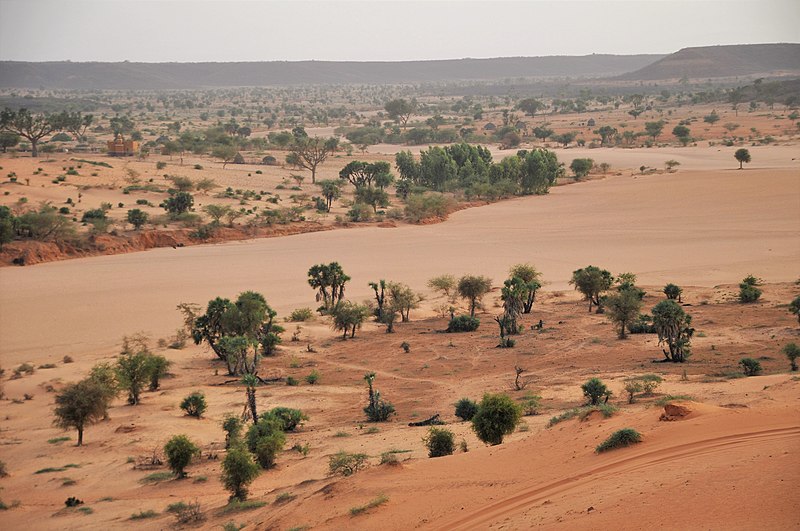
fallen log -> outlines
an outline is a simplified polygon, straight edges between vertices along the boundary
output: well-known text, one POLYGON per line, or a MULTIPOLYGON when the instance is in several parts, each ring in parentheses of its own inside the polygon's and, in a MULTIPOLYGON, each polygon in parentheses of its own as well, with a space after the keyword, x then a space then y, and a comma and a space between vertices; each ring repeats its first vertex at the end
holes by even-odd
POLYGON ((411 427, 426 426, 437 425, 441 425, 446 424, 438 418, 441 416, 438 413, 425 420, 417 422, 411 422, 407 425, 411 427))

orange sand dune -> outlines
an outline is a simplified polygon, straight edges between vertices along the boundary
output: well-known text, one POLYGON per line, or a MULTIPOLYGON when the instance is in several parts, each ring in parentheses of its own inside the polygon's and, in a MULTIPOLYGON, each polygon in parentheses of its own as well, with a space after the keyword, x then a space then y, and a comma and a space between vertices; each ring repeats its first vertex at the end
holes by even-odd
POLYGON ((314 306, 313 294, 306 282, 306 270, 315 263, 337 260, 353 278, 347 296, 357 299, 369 296, 367 282, 382 278, 402 281, 421 291, 429 277, 443 272, 488 274, 498 284, 511 264, 528 260, 542 270, 550 289, 565 289, 572 270, 593 263, 615 272, 634 271, 645 285, 672 282, 696 285, 732 284, 751 272, 769 281, 796 280, 800 268, 800 173, 794 169, 764 170, 755 168, 742 171, 688 172, 643 176, 620 176, 554 189, 546 196, 520 198, 456 213, 446 223, 417 227, 351 229, 273 239, 176 249, 167 248, 125 255, 99 257, 0 270, 0 353, 9 364, 17 363, 45 352, 61 355, 97 350, 111 351, 123 335, 142 329, 160 337, 171 332, 181 323, 175 305, 182 301, 203 303, 216 295, 231 296, 251 288, 262 292, 281 314, 299 306, 314 306))

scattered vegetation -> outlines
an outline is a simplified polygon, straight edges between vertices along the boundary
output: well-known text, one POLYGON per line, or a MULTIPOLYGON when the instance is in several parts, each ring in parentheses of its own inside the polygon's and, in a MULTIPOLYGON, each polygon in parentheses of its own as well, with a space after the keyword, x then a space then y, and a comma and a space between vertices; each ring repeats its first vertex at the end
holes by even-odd
POLYGON ((624 428, 615 432, 606 440, 596 447, 596 452, 599 453, 605 452, 613 449, 625 447, 637 443, 641 442, 641 434, 632 428, 624 428))
POLYGON ((431 458, 452 455, 455 449, 454 434, 450 431, 444 428, 431 427, 423 441, 428 450, 428 456, 431 458))

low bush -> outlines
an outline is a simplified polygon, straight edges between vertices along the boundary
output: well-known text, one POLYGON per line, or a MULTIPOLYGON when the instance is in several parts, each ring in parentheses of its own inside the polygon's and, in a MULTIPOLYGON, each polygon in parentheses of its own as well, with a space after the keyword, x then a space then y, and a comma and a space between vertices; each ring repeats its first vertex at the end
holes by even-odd
POLYGON ((598 405, 604 396, 606 400, 613 394, 611 392, 601 380, 597 378, 591 378, 581 386, 584 395, 589 401, 590 405, 598 405))
POLYGON ((756 360, 752 358, 742 358, 739 363, 742 366, 744 374, 747 376, 755 376, 759 374, 762 370, 760 363, 756 360))
POLYGON ((164 452, 170 467, 179 479, 186 477, 185 469, 191 461, 193 457, 200 454, 200 450, 186 435, 176 435, 169 440, 164 447, 164 452))
POLYGON ((614 449, 629 446, 633 444, 641 442, 641 434, 631 428, 624 428, 615 432, 607 439, 602 443, 596 447, 596 452, 600 453, 614 449))
POLYGON ((596 406, 585 406, 583 407, 570 409, 559 415, 551 417, 547 425, 548 428, 553 426, 563 421, 569 420, 573 418, 577 418, 580 420, 584 420, 595 411, 599 412, 606 418, 613 416, 613 414, 617 412, 618 408, 610 404, 601 404, 596 406))
POLYGON ((461 398, 455 405, 455 416, 459 418, 464 421, 471 421, 478 409, 478 403, 468 398, 461 398))
POLYGON ((311 320, 314 316, 312 309, 307 307, 299 308, 292 311, 289 317, 289 321, 294 322, 303 322, 311 320))
POLYGON ((157 512, 153 510, 149 510, 145 511, 143 510, 138 513, 132 514, 129 519, 132 520, 139 520, 153 518, 158 516, 157 512))
POLYGON ((301 410, 283 407, 276 407, 269 412, 281 421, 281 429, 285 432, 290 432, 295 430, 304 420, 308 420, 308 416, 304 414, 301 410))
POLYGON ((206 401, 203 392, 194 392, 184 398, 180 405, 180 408, 185 411, 187 415, 197 418, 200 418, 207 408, 206 401))
POLYGON ((387 502, 388 502, 389 498, 385 495, 381 495, 362 506, 351 507, 350 512, 351 516, 356 516, 361 514, 365 512, 370 509, 377 507, 387 502))
POLYGON ((480 320, 476 317, 465 315, 461 315, 450 320, 446 331, 450 333, 455 332, 469 332, 477 330, 480 324, 480 320))
POLYGON ((310 385, 314 385, 318 383, 320 376, 319 372, 315 370, 312 370, 310 374, 305 377, 305 381, 310 385))
POLYGON ((513 433, 522 415, 522 408, 505 394, 486 394, 479 405, 478 410, 472 419, 473 429, 480 440, 488 444, 494 445, 501 444, 505 435, 513 433))
POLYGON ((342 450, 329 457, 329 472, 333 475, 350 476, 367 466, 367 455, 359 453, 348 453, 342 450))
POLYGON ((428 449, 428 454, 430 458, 452 455, 455 449, 454 434, 449 430, 442 428, 431 427, 429 432, 423 440, 424 443, 428 449))

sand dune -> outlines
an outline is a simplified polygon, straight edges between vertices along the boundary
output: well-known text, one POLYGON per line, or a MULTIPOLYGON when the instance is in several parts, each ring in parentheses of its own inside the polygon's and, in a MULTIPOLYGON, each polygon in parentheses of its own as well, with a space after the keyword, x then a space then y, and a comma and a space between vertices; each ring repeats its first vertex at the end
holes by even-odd
POLYGON ((261 290, 281 314, 299 306, 314 306, 313 292, 306 283, 306 270, 315 263, 338 260, 353 279, 347 295, 357 299, 368 296, 367 282, 380 278, 400 280, 422 291, 429 277, 446 272, 487 274, 498 284, 511 264, 527 260, 538 265, 551 289, 569 289, 567 282, 573 270, 592 263, 615 272, 634 271, 646 285, 670 282, 697 285, 732 283, 751 273, 773 282, 797 279, 800 256, 800 176, 794 169, 773 170, 752 169, 726 172, 688 172, 643 176, 613 176, 603 180, 556 188, 547 196, 521 198, 456 213, 446 223, 390 229, 371 227, 302 235, 283 238, 176 249, 167 248, 126 255, 108 256, 0 270, 0 354, 13 365, 45 350, 74 355, 87 350, 113 351, 123 335, 142 329, 160 337, 171 332, 181 323, 174 306, 181 301, 204 303, 217 295, 233 297, 245 289, 261 290))

